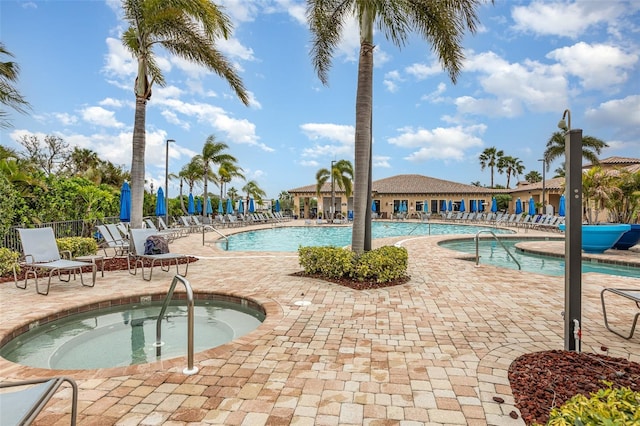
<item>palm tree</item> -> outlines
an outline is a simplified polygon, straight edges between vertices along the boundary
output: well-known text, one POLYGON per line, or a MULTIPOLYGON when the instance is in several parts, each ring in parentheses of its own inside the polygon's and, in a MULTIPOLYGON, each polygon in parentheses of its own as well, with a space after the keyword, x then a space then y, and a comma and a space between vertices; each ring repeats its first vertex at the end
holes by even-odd
MULTIPOLYGON (((17 82, 20 69, 18 64, 9 60, 8 62, 0 62, 0 103, 9 107, 20 113, 25 113, 30 107, 29 103, 26 101, 14 86, 13 83, 17 82)), ((0 109, 0 128, 7 128, 11 126, 10 122, 7 118, 8 112, 0 109)), ((0 55, 14 57, 5 47, 4 43, 0 42, 0 55)))
POLYGON ((524 176, 525 180, 529 183, 536 183, 542 181, 542 177, 540 173, 536 170, 532 170, 524 176))
POLYGON ((232 179, 235 178, 245 179, 245 177, 242 173, 243 169, 234 162, 228 161, 224 161, 219 166, 217 175, 216 179, 219 186, 220 192, 220 199, 223 199, 224 189, 225 185, 231 182, 232 179))
POLYGON ((503 156, 498 159, 498 170, 502 170, 506 173, 507 177, 507 181, 506 188, 509 189, 510 187, 510 179, 512 175, 515 178, 521 174, 525 168, 521 160, 516 157, 508 156, 503 156))
POLYGON ((589 169, 582 177, 582 182, 583 202, 585 207, 588 223, 593 223, 599 219, 599 212, 611 199, 622 195, 622 190, 614 184, 615 180, 613 175, 608 173, 599 166, 596 166, 589 169))
POLYGON ((199 161, 202 165, 202 173, 204 184, 204 195, 203 204, 206 209, 208 196, 208 190, 207 186, 208 182, 208 177, 215 175, 211 168, 214 164, 231 163, 237 162, 235 156, 222 152, 229 148, 224 142, 216 142, 214 135, 210 135, 207 139, 203 147, 202 154, 197 156, 199 161))
MULTIPOLYGON (((343 159, 333 163, 332 170, 330 171, 324 168, 319 170, 316 174, 316 192, 318 197, 320 197, 323 185, 333 176, 333 181, 337 183, 338 187, 344 191, 347 199, 352 195, 354 171, 353 170, 353 166, 351 162, 343 159)), ((332 212, 335 213, 335 206, 332 206, 332 212)), ((333 187, 332 190, 332 203, 334 202, 333 197, 333 187)))
POLYGON ((134 122, 131 173, 131 227, 138 228, 142 226, 143 201, 144 196, 146 103, 150 99, 153 83, 163 87, 166 83, 156 59, 155 47, 159 45, 170 53, 214 72, 226 80, 242 102, 248 106, 249 99, 242 82, 231 63, 216 49, 215 41, 221 37, 226 39, 230 36, 231 26, 229 19, 212 1, 202 0, 185 1, 181 0, 165 0, 161 2, 142 0, 123 0, 124 19, 131 25, 122 35, 122 42, 137 61, 137 74, 134 87, 136 101, 134 122))
POLYGON ((314 66, 321 82, 326 86, 333 53, 341 40, 346 21, 354 17, 358 20, 360 35, 360 49, 357 84, 356 104, 355 142, 354 220, 352 234, 352 248, 357 254, 371 249, 371 158, 372 154, 373 56, 374 51, 373 30, 376 24, 386 38, 400 48, 414 31, 431 45, 454 84, 460 71, 463 58, 461 42, 466 30, 475 33, 477 18, 476 8, 483 0, 464 0, 452 2, 415 2, 392 0, 307 0, 307 17, 313 37, 312 53, 314 66))
POLYGON ((499 174, 501 173, 500 162, 500 158, 504 156, 504 152, 501 150, 499 150, 495 147, 486 148, 480 155, 479 159, 481 167, 481 171, 488 167, 490 169, 491 173, 490 187, 494 189, 494 170, 497 166, 499 174))
POLYGON ((261 204, 265 196, 266 198, 266 192, 260 188, 256 181, 252 180, 245 184, 242 189, 246 194, 247 202, 252 196, 257 204, 261 204))
MULTIPOLYGON (((547 143, 543 157, 547 166, 547 170, 549 170, 551 162, 559 158, 564 158, 565 152, 565 137, 563 132, 554 132, 547 143)), ((582 138, 582 158, 594 165, 599 164, 598 156, 601 154, 602 149, 607 148, 608 144, 597 138, 590 136, 586 136, 582 138)))

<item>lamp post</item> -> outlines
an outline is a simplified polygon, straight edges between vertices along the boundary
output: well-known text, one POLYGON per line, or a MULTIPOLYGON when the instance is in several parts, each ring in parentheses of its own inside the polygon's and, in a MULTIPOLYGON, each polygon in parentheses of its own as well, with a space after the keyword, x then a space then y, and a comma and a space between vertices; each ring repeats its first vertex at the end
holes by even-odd
POLYGON ((537 160, 542 162, 542 191, 541 200, 543 207, 543 214, 546 213, 546 206, 545 189, 546 189, 545 185, 546 179, 545 175, 546 171, 546 160, 545 158, 537 160))
POLYGON ((333 169, 336 162, 337 161, 333 160, 331 162, 330 176, 331 174, 331 212, 330 210, 331 221, 333 224, 333 222, 335 215, 335 194, 334 171, 333 169))
POLYGON ((565 247, 565 298, 564 321, 564 350, 573 350, 580 353, 581 340, 581 283, 582 273, 581 268, 582 254, 582 129, 571 129, 571 121, 570 112, 567 108, 557 126, 564 131, 565 143, 566 171, 565 176, 567 200, 566 210, 565 247), (569 124, 565 123, 566 116, 569 124))
POLYGON ((169 143, 175 143, 175 140, 170 139, 166 139, 166 144, 165 179, 165 222, 169 227, 168 212, 168 171, 169 149, 169 143))

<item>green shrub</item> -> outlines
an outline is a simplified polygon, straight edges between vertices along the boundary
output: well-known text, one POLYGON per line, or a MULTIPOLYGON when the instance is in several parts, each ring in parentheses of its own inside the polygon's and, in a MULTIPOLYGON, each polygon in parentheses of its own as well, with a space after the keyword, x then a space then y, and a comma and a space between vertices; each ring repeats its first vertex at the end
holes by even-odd
POLYGON ((61 251, 70 251, 73 258, 77 257, 96 254, 98 249, 98 244, 93 238, 81 237, 65 237, 63 238, 58 238, 57 240, 58 249, 61 251))
POLYGON ((378 283, 383 283, 404 277, 406 274, 408 263, 408 255, 407 250, 403 247, 385 246, 374 250, 363 253, 357 260, 354 269, 353 277, 360 281, 374 281, 378 283))
POLYGON ((605 382, 608 387, 592 393, 590 399, 581 394, 576 395, 566 402, 560 408, 553 408, 550 413, 550 417, 547 425, 551 426, 570 425, 640 425, 640 392, 636 392, 627 387, 613 388, 611 383, 605 382))
MULTIPOLYGON (((7 248, 0 248, 0 276, 3 276, 13 271, 13 267, 19 259, 20 254, 11 250, 7 248)), ((19 268, 17 270, 19 273, 19 268)))
POLYGON ((318 274, 327 278, 351 278, 361 281, 374 281, 378 283, 386 283, 406 276, 408 260, 408 255, 405 248, 386 246, 365 253, 357 257, 351 250, 334 247, 298 247, 299 263, 307 274, 318 274))
POLYGON ((305 273, 312 274, 319 274, 328 278, 339 278, 351 275, 353 269, 354 259, 354 255, 350 250, 334 247, 299 247, 299 263, 304 269, 305 273))

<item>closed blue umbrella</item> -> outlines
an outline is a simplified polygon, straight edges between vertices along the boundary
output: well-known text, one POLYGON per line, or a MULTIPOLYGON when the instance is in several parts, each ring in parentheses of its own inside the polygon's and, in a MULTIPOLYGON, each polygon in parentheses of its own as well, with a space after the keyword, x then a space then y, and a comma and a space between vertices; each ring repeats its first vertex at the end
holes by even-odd
POLYGON ((238 202, 238 213, 243 214, 244 212, 244 203, 242 199, 241 198, 238 202))
POLYGON ((566 203, 564 194, 562 194, 559 201, 559 205, 558 214, 559 216, 564 217, 566 214, 566 208, 565 203, 566 203))
POLYGON ((429 209, 427 201, 425 200, 423 204, 423 212, 425 212, 425 213, 429 211, 429 209))
POLYGON ((371 211, 375 213, 376 211, 376 206, 375 201, 372 201, 371 210, 373 210, 371 211))
POLYGON ((162 187, 160 187, 157 192, 157 196, 155 212, 156 216, 165 216, 166 214, 165 202, 164 193, 162 187))
POLYGON ((519 197, 516 202, 515 208, 515 212, 516 214, 520 214, 523 212, 522 203, 521 199, 519 197))
POLYGON ((252 198, 250 198, 249 205, 248 209, 249 213, 253 213, 255 212, 254 199, 252 198))
POLYGON ((475 212, 479 209, 477 209, 477 205, 476 200, 472 199, 470 202, 470 210, 471 212, 475 212))
POLYGON ((224 213, 223 202, 222 204, 222 199, 219 199, 218 208, 218 210, 217 210, 219 214, 223 214, 224 213))
POLYGON ((528 212, 529 210, 529 215, 533 215, 532 216, 536 214, 536 210, 535 203, 533 197, 530 197, 529 201, 529 205, 528 212))
POLYGON ((452 200, 449 200, 448 205, 448 211, 453 211, 453 204, 452 200))
POLYGON ((203 213, 202 212, 202 203, 200 198, 197 198, 196 205, 196 212, 199 214, 203 213))
POLYGON ((492 198, 491 211, 491 212, 496 213, 498 211, 497 202, 496 198, 492 198))
POLYGON ((447 210, 447 205, 446 200, 442 200, 441 209, 441 211, 446 212, 447 210))
POLYGON ((465 206, 465 202, 464 199, 461 199, 459 210, 461 212, 465 212, 466 210, 465 206))
POLYGON ((124 182, 121 189, 120 200, 120 221, 125 222, 130 222, 131 212, 131 196, 130 187, 128 183, 124 182))
MULTIPOLYGON (((275 212, 280 212, 280 208, 281 209, 279 200, 276 200, 275 207, 275 212)), ((375 212, 375 209, 374 210, 375 212)))
POLYGON ((213 211, 211 203, 211 199, 209 198, 207 198, 206 215, 212 215, 213 213, 213 211))
POLYGON ((188 199, 188 208, 187 210, 189 215, 191 215, 195 214, 195 204, 193 195, 190 192, 188 199))
POLYGON ((234 212, 231 198, 228 198, 227 200, 226 213, 229 214, 233 214, 234 212))

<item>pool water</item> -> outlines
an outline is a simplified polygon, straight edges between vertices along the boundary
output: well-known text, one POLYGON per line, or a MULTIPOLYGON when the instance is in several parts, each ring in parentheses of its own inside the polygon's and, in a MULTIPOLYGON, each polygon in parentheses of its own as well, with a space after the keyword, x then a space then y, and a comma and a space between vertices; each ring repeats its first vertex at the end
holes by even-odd
MULTIPOLYGON (((10 361, 33 367, 53 369, 89 369, 119 367, 152 362, 187 355, 187 308, 183 300, 181 305, 169 305, 161 327, 161 336, 164 343, 159 349, 154 346, 156 339, 156 321, 161 309, 161 303, 125 305, 78 314, 36 327, 14 339, 0 349, 0 356, 10 361)), ((235 303, 208 300, 197 301, 194 310, 194 352, 198 352, 224 344, 257 328, 264 319, 264 314, 255 310, 235 303)))
MULTIPOLYGON (((563 276, 565 272, 565 262, 563 258, 526 253, 515 248, 516 244, 523 241, 535 241, 535 239, 519 239, 505 238, 500 240, 509 250, 519 262, 523 271, 539 273, 555 276, 563 276)), ((486 264, 513 269, 518 269, 517 265, 500 244, 492 239, 480 239, 479 246, 480 264, 486 264)), ((640 278, 640 268, 596 262, 582 261, 582 272, 587 273, 591 272, 629 277, 640 278)), ((465 240, 447 241, 439 243, 442 247, 475 255, 476 251, 474 239, 465 240)))
MULTIPOLYGON (((315 225, 315 226, 282 227, 260 230, 250 231, 229 235, 229 251, 271 251, 294 252, 298 250, 299 246, 332 246, 343 247, 351 244, 352 226, 315 225)), ((373 221, 372 226, 372 238, 378 238, 415 235, 473 234, 482 229, 491 229, 495 234, 506 233, 513 233, 513 231, 479 226, 451 224, 404 222, 381 222, 373 221)))

